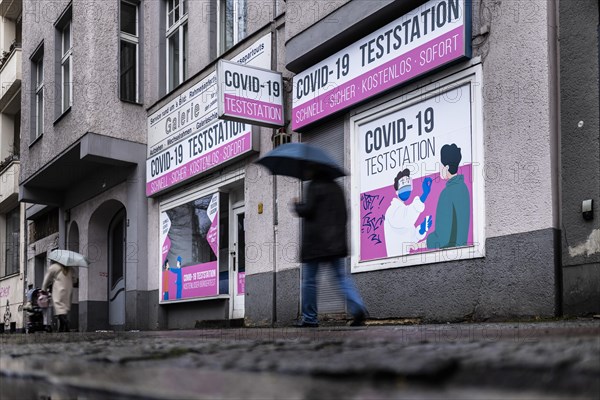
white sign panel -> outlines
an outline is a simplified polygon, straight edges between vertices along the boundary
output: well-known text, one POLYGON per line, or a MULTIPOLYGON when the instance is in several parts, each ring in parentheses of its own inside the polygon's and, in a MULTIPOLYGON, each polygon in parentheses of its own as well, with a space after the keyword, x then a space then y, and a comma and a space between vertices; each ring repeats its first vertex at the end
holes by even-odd
POLYGON ((271 127, 279 127, 284 125, 283 110, 283 92, 282 77, 281 73, 231 62, 220 60, 217 67, 217 74, 219 91, 218 96, 218 102, 219 118, 228 119, 271 127))
POLYGON ((470 6, 465 5, 465 0, 431 0, 423 5, 294 77, 293 84, 292 129, 297 130, 323 118, 454 61, 470 56, 470 6))

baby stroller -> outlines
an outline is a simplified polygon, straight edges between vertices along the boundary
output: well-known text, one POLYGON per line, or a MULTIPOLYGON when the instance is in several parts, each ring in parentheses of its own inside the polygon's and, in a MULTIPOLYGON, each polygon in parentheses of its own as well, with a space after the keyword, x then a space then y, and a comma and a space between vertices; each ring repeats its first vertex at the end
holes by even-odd
POLYGON ((26 333, 41 332, 39 331, 48 332, 52 332, 51 320, 52 322, 51 316, 50 293, 44 291, 39 288, 36 288, 31 292, 29 300, 25 308, 27 315, 26 333))

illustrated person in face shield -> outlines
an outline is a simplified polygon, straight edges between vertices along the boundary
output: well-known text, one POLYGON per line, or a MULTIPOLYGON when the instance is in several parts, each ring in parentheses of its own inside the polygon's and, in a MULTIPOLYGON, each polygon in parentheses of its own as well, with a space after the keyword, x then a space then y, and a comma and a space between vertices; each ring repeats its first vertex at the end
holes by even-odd
POLYGON ((423 180, 422 187, 423 191, 421 197, 415 197, 413 201, 409 204, 407 202, 412 194, 412 181, 409 169, 405 169, 399 172, 394 180, 394 186, 397 196, 393 198, 390 205, 385 214, 384 230, 387 254, 388 257, 395 256, 400 256, 408 253, 410 246, 423 240, 432 223, 431 216, 426 216, 418 226, 415 226, 421 214, 425 208, 424 204, 430 192, 432 183, 432 179, 428 177, 423 180))

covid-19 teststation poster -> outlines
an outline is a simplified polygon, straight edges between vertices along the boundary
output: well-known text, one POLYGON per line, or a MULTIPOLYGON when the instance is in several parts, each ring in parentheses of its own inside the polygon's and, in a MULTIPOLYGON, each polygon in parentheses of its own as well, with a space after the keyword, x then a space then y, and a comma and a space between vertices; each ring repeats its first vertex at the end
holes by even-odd
POLYGON ((473 243, 473 152, 471 106, 471 85, 465 84, 421 101, 386 112, 358 126, 356 132, 357 171, 360 175, 359 182, 359 237, 359 262, 405 256, 422 252, 469 246, 473 243))

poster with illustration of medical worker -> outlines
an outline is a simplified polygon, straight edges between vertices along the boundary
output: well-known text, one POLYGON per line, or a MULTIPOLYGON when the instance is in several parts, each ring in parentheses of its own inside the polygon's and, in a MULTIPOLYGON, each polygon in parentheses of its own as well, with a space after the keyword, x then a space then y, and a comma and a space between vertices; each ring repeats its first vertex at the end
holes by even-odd
POLYGON ((219 220, 218 216, 219 194, 215 193, 189 202, 161 212, 160 231, 161 255, 161 302, 215 296, 219 294, 218 259, 219 220))
POLYGON ((358 126, 356 146, 358 146, 360 183, 359 261, 365 261, 404 256, 426 251, 468 246, 473 243, 473 213, 471 99, 470 85, 466 84, 449 91, 374 118, 358 126))

